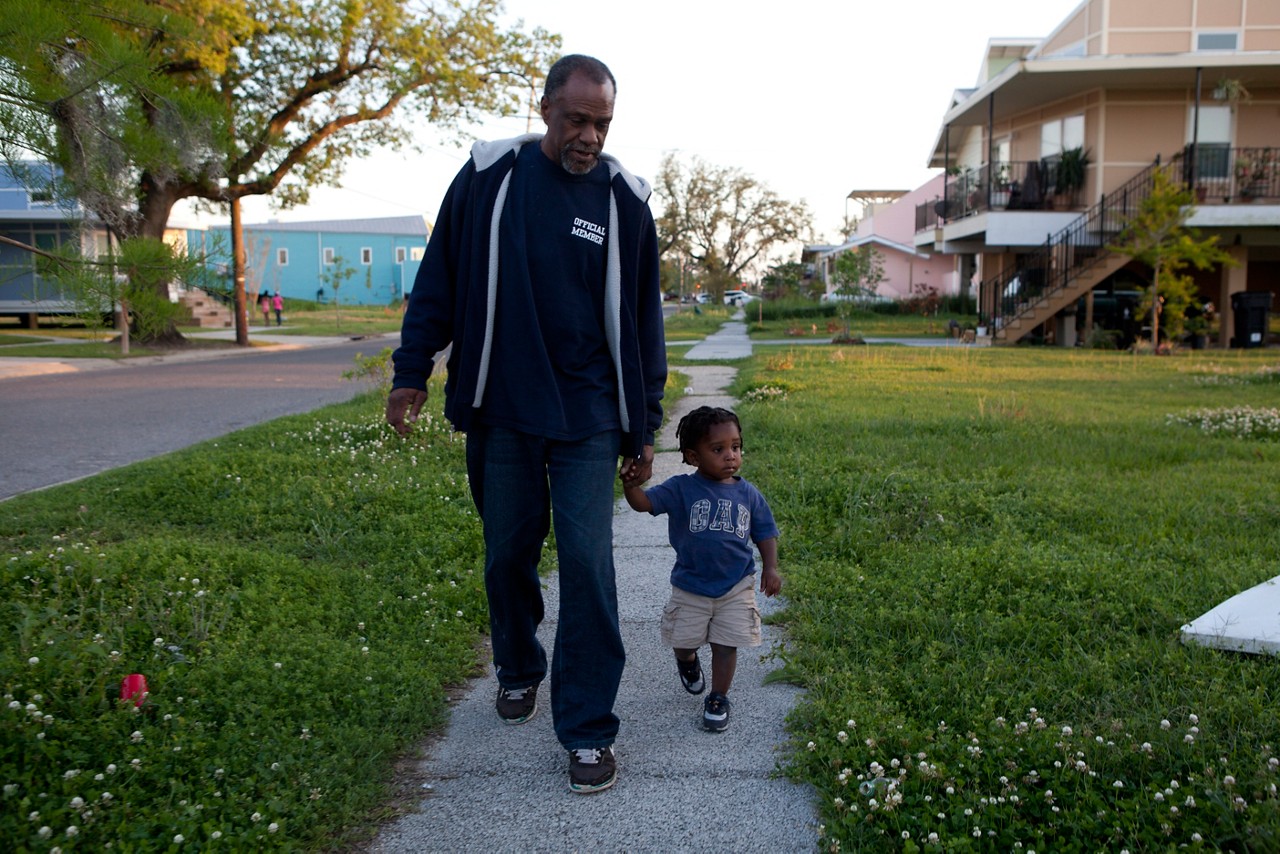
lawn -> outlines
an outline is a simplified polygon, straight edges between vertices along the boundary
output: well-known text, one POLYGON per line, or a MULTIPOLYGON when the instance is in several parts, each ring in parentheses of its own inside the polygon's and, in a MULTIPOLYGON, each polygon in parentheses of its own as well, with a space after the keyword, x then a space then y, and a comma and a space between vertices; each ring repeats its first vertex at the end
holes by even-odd
MULTIPOLYGON (((1032 348, 934 349, 797 346, 744 360, 737 387, 748 452, 744 473, 763 488, 779 521, 788 644, 782 673, 808 689, 788 723, 793 739, 780 756, 788 774, 816 788, 827 847, 848 850, 1163 850, 1185 845, 1271 851, 1279 849, 1280 662, 1183 646, 1177 629, 1222 599, 1276 574, 1280 543, 1280 434, 1274 350, 1156 357, 1032 348)), ((439 387, 432 389, 430 419, 405 443, 381 424, 381 395, 252 428, 176 454, 0 504, 0 666, 5 690, 0 717, 0 835, 14 850, 212 848, 264 850, 358 846, 396 801, 395 766, 447 718, 447 693, 481 663, 476 647, 485 626, 478 525, 465 486, 462 442, 441 423, 439 387), (151 693, 141 707, 117 699, 122 678, 145 674, 151 693)))
POLYGON ((1166 850, 1184 845, 1279 851, 1280 661, 1183 646, 1178 627, 1230 596, 1277 574, 1280 545, 1280 411, 1274 409, 1280 382, 1274 350, 1161 358, 1050 349, 920 350, 828 347, 757 356, 738 383, 748 456, 744 470, 770 498, 778 523, 790 638, 785 671, 808 690, 789 723, 795 740, 788 773, 818 789, 827 845, 833 850, 1166 850))

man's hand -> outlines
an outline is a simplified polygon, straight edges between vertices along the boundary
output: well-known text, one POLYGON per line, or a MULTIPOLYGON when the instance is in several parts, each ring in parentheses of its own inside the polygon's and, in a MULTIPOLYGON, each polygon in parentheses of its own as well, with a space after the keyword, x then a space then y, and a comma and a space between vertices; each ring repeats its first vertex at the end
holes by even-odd
POLYGON ((652 467, 654 456, 653 445, 644 445, 641 457, 624 460, 621 466, 619 475, 624 487, 637 487, 648 481, 652 474, 652 467))
POLYGON ((392 426, 401 437, 408 435, 412 425, 417 419, 421 409, 427 401, 427 391, 409 388, 396 388, 390 393, 387 401, 385 418, 388 424, 392 426))

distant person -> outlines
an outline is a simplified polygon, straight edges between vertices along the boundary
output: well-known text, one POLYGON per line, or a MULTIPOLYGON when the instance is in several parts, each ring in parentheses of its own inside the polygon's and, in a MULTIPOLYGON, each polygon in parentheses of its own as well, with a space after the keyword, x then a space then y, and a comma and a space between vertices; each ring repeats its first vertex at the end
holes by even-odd
POLYGON ((702 720, 705 730, 719 733, 728 727, 730 708, 728 695, 736 669, 737 647, 761 645, 761 630, 754 589, 755 568, 752 543, 758 546, 762 560, 760 588, 769 598, 779 593, 782 585, 777 566, 778 530, 767 502, 758 489, 737 474, 742 463, 742 438, 738 416, 724 408, 699 407, 682 418, 676 429, 685 464, 696 466, 696 473, 677 475, 646 491, 638 484, 624 482, 624 497, 633 510, 668 516, 669 539, 677 555, 671 574, 672 591, 662 619, 662 641, 673 648, 680 680, 685 690, 697 696, 706 688, 697 648, 709 642, 711 651, 711 690, 705 699, 702 720))
POLYGON ((612 538, 615 474, 635 486, 651 477, 655 431, 661 424, 666 369, 656 228, 647 202, 651 188, 601 151, 613 116, 616 82, 606 65, 589 56, 569 55, 556 62, 547 75, 540 107, 547 134, 477 144, 445 196, 408 301, 385 419, 401 435, 407 435, 425 402, 434 356, 450 345, 444 411, 455 429, 465 432, 469 484, 483 527, 492 652, 497 678, 496 714, 506 723, 522 724, 536 715, 538 686, 550 673, 551 710, 556 737, 569 754, 569 789, 582 794, 612 787, 617 767, 612 747, 621 723, 613 710, 626 658, 619 625, 612 538), (558 555, 560 602, 558 627, 550 665, 536 632, 545 612, 537 566, 552 523, 558 555))
POLYGON ((264 325, 269 325, 270 321, 271 302, 269 292, 264 291, 260 297, 259 303, 264 319, 264 325))
POLYGON ((272 305, 275 314, 277 327, 282 326, 282 319, 283 301, 282 296, 278 290, 273 294, 272 305))

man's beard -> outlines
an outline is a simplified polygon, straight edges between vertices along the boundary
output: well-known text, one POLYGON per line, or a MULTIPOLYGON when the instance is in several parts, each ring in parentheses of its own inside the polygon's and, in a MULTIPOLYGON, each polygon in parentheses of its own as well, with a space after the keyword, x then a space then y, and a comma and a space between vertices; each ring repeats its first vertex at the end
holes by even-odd
POLYGON ((576 145, 571 143, 562 148, 560 154, 560 161, 563 169, 574 175, 585 175, 593 170, 599 159, 600 149, 576 145), (576 153, 592 155, 592 160, 584 164, 574 160, 571 154, 576 153))

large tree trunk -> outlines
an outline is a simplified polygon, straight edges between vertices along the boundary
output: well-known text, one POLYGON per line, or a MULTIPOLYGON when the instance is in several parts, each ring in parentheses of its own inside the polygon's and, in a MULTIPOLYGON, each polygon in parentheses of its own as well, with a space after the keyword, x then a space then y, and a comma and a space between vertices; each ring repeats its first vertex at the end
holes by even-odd
MULTIPOLYGON (((178 200, 177 196, 170 187, 155 183, 149 175, 144 175, 141 182, 142 196, 139 206, 139 216, 137 222, 137 235, 163 241, 171 210, 178 200)), ((181 347, 188 343, 178 330, 174 322, 170 322, 167 327, 152 335, 136 337, 139 343, 159 347, 181 347)), ((169 280, 156 283, 157 294, 163 299, 169 299, 169 280)))

